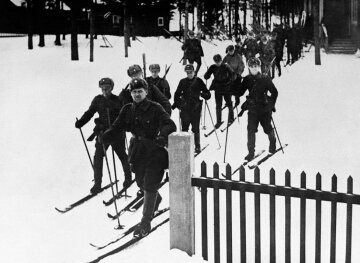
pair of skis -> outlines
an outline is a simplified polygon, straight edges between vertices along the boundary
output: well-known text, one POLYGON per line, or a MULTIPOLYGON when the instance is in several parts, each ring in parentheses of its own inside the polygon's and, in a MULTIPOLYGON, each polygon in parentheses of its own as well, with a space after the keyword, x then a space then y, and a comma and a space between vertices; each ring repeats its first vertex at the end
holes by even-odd
MULTIPOLYGON (((127 205, 116 214, 114 215, 107 213, 107 215, 110 219, 115 220, 127 211, 130 212, 134 212, 138 210, 143 204, 144 200, 144 195, 142 194, 143 195, 138 195, 127 205)), ((168 182, 168 178, 167 178, 160 184, 159 189, 168 182)))
POLYGON ((60 209, 56 207, 55 206, 55 210, 61 213, 66 213, 84 203, 88 201, 94 197, 98 194, 109 188, 113 185, 117 183, 117 181, 112 183, 110 183, 107 185, 101 188, 99 192, 96 194, 90 194, 71 204, 65 208, 64 209, 60 209))
MULTIPOLYGON (((91 261, 88 263, 94 263, 99 262, 103 259, 107 257, 120 252, 130 247, 135 245, 142 239, 155 231, 161 226, 169 222, 169 218, 166 218, 166 219, 162 221, 153 227, 152 228, 149 233, 145 236, 134 237, 117 248, 107 253, 106 253, 91 261)), ((131 233, 133 230, 129 232, 131 233)))
MULTIPOLYGON (((249 169, 253 169, 257 167, 273 156, 278 152, 284 149, 284 148, 288 146, 288 144, 286 144, 282 147, 280 147, 273 153, 268 152, 266 155, 262 156, 265 152, 265 150, 260 150, 262 151, 257 152, 251 160, 247 160, 245 161, 237 168, 231 173, 231 176, 238 172, 242 166, 243 167, 248 166, 249 169)), ((222 175, 225 179, 226 177, 226 176, 223 172, 222 175)))
POLYGON ((125 193, 127 189, 135 182, 135 179, 133 179, 129 185, 129 186, 120 190, 118 194, 117 194, 107 201, 103 200, 103 204, 106 206, 107 206, 111 205, 114 201, 121 198, 125 196, 127 197, 130 197, 126 195, 126 193, 125 193), (124 196, 124 192, 125 194, 124 196))
MULTIPOLYGON (((110 245, 115 243, 119 241, 127 236, 132 233, 133 233, 136 228, 138 224, 135 224, 129 228, 117 238, 115 240, 111 241, 104 245, 96 245, 92 243, 90 243, 90 245, 98 250, 103 249, 109 246, 110 245)), ((155 211, 154 214, 153 219, 154 219, 168 211, 169 211, 169 207, 163 209, 155 211)))

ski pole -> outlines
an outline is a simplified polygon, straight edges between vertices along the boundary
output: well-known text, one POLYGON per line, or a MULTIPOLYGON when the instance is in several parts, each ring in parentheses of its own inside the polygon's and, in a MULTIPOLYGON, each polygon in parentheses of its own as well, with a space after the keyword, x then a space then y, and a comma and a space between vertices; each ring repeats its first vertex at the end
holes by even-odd
MULTIPOLYGON (((85 141, 83 133, 81 128, 79 128, 83 142, 85 146, 89 160, 93 169, 94 169, 94 168, 89 152, 87 145, 85 141)), ((78 118, 75 119, 78 121, 78 118)))
MULTIPOLYGON (((111 172, 110 171, 108 159, 107 157, 105 145, 102 143, 104 154, 104 155, 106 162, 109 178, 112 192, 113 200, 114 198, 114 203, 116 214, 117 216, 118 214, 118 209, 116 200, 114 191, 113 184, 111 176, 111 172)), ((118 216, 117 218, 118 222, 118 227, 115 229, 122 229, 125 227, 120 224, 120 220, 118 216)))
POLYGON ((228 119, 226 131, 225 147, 224 152, 224 158, 223 162, 225 163, 226 157, 227 145, 228 137, 229 123, 229 119, 228 119))
POLYGON ((284 151, 280 140, 275 124, 275 123, 272 117, 271 116, 272 124, 273 122, 275 132, 279 142, 281 149, 284 155, 284 151))
MULTIPOLYGON (((118 183, 118 181, 116 169, 116 166, 115 159, 114 150, 112 146, 112 156, 113 160, 114 172, 115 182, 116 188, 116 192, 117 196, 119 193, 117 181, 118 183)), ((108 120, 109 128, 111 125, 110 117, 109 108, 107 108, 107 112, 108 120)))
POLYGON ((206 105, 204 105, 204 112, 203 125, 202 129, 205 130, 206 128, 206 105))
MULTIPOLYGON (((202 129, 205 130, 206 128, 206 105, 204 105, 204 116, 202 129)), ((207 78, 206 80, 206 88, 207 86, 207 78)))
POLYGON ((218 150, 219 149, 221 148, 221 146, 218 136, 213 120, 209 107, 207 103, 207 101, 205 101, 206 106, 208 110, 211 121, 214 128, 214 129, 217 139, 219 146, 218 150))

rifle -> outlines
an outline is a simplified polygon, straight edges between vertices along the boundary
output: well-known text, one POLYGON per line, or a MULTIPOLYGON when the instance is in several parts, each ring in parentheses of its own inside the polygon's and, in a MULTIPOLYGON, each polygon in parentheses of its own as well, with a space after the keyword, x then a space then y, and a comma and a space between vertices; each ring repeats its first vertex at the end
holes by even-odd
POLYGON ((173 37, 178 41, 183 44, 184 42, 179 39, 179 38, 174 35, 169 31, 167 29, 163 28, 165 32, 169 34, 169 35, 173 37))
POLYGON ((165 73, 163 77, 163 79, 166 79, 166 75, 167 75, 172 64, 172 62, 168 68, 166 64, 165 69, 165 73))
POLYGON ((144 78, 146 78, 146 60, 145 53, 143 53, 142 56, 143 60, 143 64, 144 78))

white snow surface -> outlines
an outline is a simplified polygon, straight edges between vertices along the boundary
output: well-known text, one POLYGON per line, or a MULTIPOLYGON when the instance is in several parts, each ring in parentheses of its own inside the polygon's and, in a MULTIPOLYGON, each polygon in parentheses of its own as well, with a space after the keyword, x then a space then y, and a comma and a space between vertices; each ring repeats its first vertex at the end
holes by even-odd
MULTIPOLYGON (((60 48, 53 45, 53 37, 46 36, 46 47, 40 48, 34 45, 34 50, 27 50, 27 38, 0 38, 0 45, 0 126, 2 138, 0 142, 0 208, 0 236, 1 262, 55 262, 89 262, 119 247, 125 240, 120 241, 102 250, 95 250, 89 243, 101 245, 118 238, 122 231, 114 229, 118 222, 107 219, 106 213, 115 214, 113 206, 105 207, 101 201, 111 198, 111 191, 107 190, 84 204, 65 214, 58 213, 53 207, 63 208, 88 194, 92 181, 92 170, 79 131, 74 127, 75 117, 80 117, 90 104, 93 97, 100 93, 98 82, 101 77, 111 77, 115 83, 114 93, 118 95, 129 79, 125 70, 134 63, 142 65, 142 53, 146 53, 147 63, 160 63, 162 76, 166 64, 172 66, 167 77, 173 94, 180 79, 184 77, 183 65, 178 62, 182 58, 181 44, 175 40, 161 37, 139 38, 142 42, 132 42, 128 58, 124 58, 123 38, 107 36, 114 48, 100 48, 103 42, 100 36, 95 42, 95 62, 89 62, 89 40, 81 35, 79 39, 79 61, 70 61, 70 36, 60 48)), ((283 76, 275 78, 274 82, 279 92, 277 111, 273 115, 282 144, 289 143, 284 154, 278 153, 260 166, 262 183, 269 183, 268 171, 273 167, 276 171, 276 184, 284 186, 286 169, 291 172, 291 185, 300 187, 300 172, 307 172, 307 187, 314 190, 316 173, 322 173, 322 189, 330 191, 332 174, 338 175, 338 191, 346 192, 347 177, 351 175, 354 180, 354 193, 359 193, 360 119, 360 60, 354 56, 321 54, 322 66, 315 66, 313 49, 291 67, 283 68, 283 76)), ((100 262, 201 262, 200 203, 199 191, 195 189, 196 197, 196 255, 192 257, 176 249, 169 250, 169 223, 164 225, 130 249, 105 257, 100 262)), ((246 142, 246 114, 229 129, 226 161, 234 169, 238 167, 247 153, 246 142)), ((208 138, 202 137, 202 144, 210 143, 209 147, 196 158, 195 173, 199 177, 200 161, 206 160, 210 175, 212 163, 218 162, 223 173, 225 165, 223 161, 225 134, 218 131, 221 146, 219 151, 215 134, 208 138)), ((284 262, 284 198, 277 197, 277 262, 284 262)), ((322 213, 322 262, 329 262, 330 234, 330 205, 324 201, 322 213)), ((345 248, 346 205, 338 205, 337 262, 344 262, 345 248)), ((314 262, 315 203, 309 200, 307 214, 307 261, 314 262)), ((269 256, 268 197, 264 195, 262 199, 262 260, 266 262, 269 256)), ((292 200, 292 258, 297 261, 299 257, 299 200, 292 200)), ((212 65, 212 56, 218 52, 222 55, 230 41, 215 41, 216 46, 202 41, 205 54, 199 76, 203 76, 207 66, 212 65)), ((248 262, 254 262, 253 213, 253 195, 248 193, 247 206, 247 216, 248 262)), ((353 262, 359 262, 360 256, 354 249, 360 245, 359 208, 354 205, 353 218, 353 262)), ((141 217, 141 209, 136 214, 124 214, 120 219, 126 228, 138 222, 141 217)), ((268 148, 268 140, 260 126, 257 135, 257 150, 268 148)), ((209 262, 213 261, 212 235, 213 217, 209 214, 209 262)), ((222 259, 225 259, 225 215, 221 213, 222 259)), ((238 261, 239 253, 238 228, 234 226, 234 261, 238 261)), ((161 207, 168 206, 168 183, 160 190, 164 198, 161 207)), ((234 225, 238 220, 238 200, 235 192, 233 201, 234 211, 234 225)), ((91 134, 93 126, 92 120, 83 129, 86 138, 91 134)), ((213 96, 208 103, 215 120, 215 104, 213 96)), ((121 163, 116 159, 118 176, 122 182, 121 163)), ((246 181, 253 181, 253 171, 246 170, 246 181)), ((104 163, 103 184, 108 183, 109 179, 104 163)), ((206 120, 207 131, 211 130, 211 122, 207 111, 206 120)), ((178 111, 174 110, 172 118, 178 124, 178 111)), ((92 157, 94 150, 94 143, 87 143, 92 157)), ((120 209, 127 201, 122 200, 117 203, 120 209)), ((135 195, 136 187, 132 187, 128 194, 135 195)), ((224 197, 221 202, 222 210, 226 206, 224 197)), ((210 214, 212 196, 209 190, 210 214)), ((158 219, 167 218, 168 212, 158 219)))

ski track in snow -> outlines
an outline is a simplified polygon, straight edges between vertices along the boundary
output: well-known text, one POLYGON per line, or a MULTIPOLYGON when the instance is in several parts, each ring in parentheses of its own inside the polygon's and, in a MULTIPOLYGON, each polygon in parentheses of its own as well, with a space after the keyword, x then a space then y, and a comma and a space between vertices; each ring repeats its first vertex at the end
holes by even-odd
MULTIPOLYGON (((146 53, 147 64, 159 63, 161 67, 160 77, 164 73, 165 65, 172 65, 167 77, 173 94, 180 79, 186 76, 179 61, 182 56, 181 44, 175 40, 153 37, 149 38, 139 37, 142 42, 134 41, 129 49, 129 58, 124 58, 122 38, 107 36, 114 48, 99 48, 103 43, 100 37, 95 42, 94 62, 90 64, 88 40, 81 35, 79 39, 79 61, 70 62, 70 37, 59 47, 54 46, 52 37, 46 36, 46 47, 40 49, 34 44, 34 50, 27 50, 27 38, 4 38, 0 40, 1 66, 0 85, 0 118, 2 139, 0 143, 1 178, 0 206, 2 210, 0 217, 0 242, 2 262, 88 262, 121 245, 115 244, 99 252, 90 246, 89 242, 100 244, 113 240, 120 231, 114 229, 116 222, 108 219, 106 213, 115 213, 113 206, 105 207, 101 201, 110 199, 111 191, 107 190, 88 202, 65 214, 59 214, 53 207, 62 208, 87 195, 92 183, 92 172, 79 132, 74 126, 75 118, 80 117, 90 104, 93 97, 100 93, 97 83, 101 77, 109 76, 115 81, 114 94, 118 94, 129 81, 126 71, 130 64, 142 64, 142 53, 146 53)), ((354 179, 354 193, 359 193, 360 119, 359 86, 360 80, 360 60, 348 55, 327 55, 321 52, 322 66, 314 66, 313 48, 305 57, 290 67, 282 68, 282 76, 273 80, 279 92, 277 111, 273 116, 282 144, 288 143, 285 154, 279 153, 261 165, 261 182, 269 183, 268 171, 273 167, 276 171, 276 184, 284 185, 287 168, 292 173, 291 184, 299 188, 301 171, 307 172, 307 187, 315 189, 315 176, 318 171, 322 174, 322 189, 331 190, 331 176, 335 173, 338 177, 338 191, 346 192, 346 180, 350 174, 354 179)), ((177 250, 169 250, 169 224, 165 224, 135 247, 105 258, 102 262, 201 262, 200 203, 200 193, 196 188, 196 255, 191 257, 177 250)), ((230 127, 226 160, 235 169, 241 164, 246 153, 246 129, 247 115, 244 114, 239 123, 235 123, 230 127)), ((196 158, 195 174, 199 177, 200 161, 207 160, 209 176, 215 161, 220 164, 220 172, 224 172, 223 154, 226 132, 217 131, 222 146, 219 151, 215 133, 206 139, 202 130, 202 146, 211 143, 209 147, 196 158)), ((277 262, 284 262, 284 198, 277 198, 277 262)), ((314 202, 309 201, 307 213, 307 257, 311 262, 315 256, 314 251, 315 207, 314 202)), ((322 262, 329 262, 330 204, 324 203, 322 225, 322 262)), ((337 261, 343 261, 345 249, 345 205, 338 205, 337 261)), ((251 263, 254 259, 253 218, 253 195, 248 193, 247 206, 247 218, 248 259, 251 263)), ((299 201, 294 199, 292 211, 292 257, 297 260, 299 253, 299 201)), ((198 75, 202 77, 214 54, 223 52, 230 41, 216 41, 217 47, 202 41, 205 54, 202 67, 198 75)), ((269 255, 269 224, 265 221, 262 225, 262 260, 266 261, 269 255)), ((353 248, 360 245, 360 229, 356 224, 360 218, 359 209, 354 205, 353 218, 353 248)), ((129 227, 140 220, 141 212, 120 216, 121 223, 129 227)), ((209 191, 209 261, 213 259, 211 239, 213 235, 211 209, 212 191, 209 191)), ((268 149, 268 140, 260 126, 256 140, 257 150, 268 149)), ((235 262, 239 256, 238 228, 234 226, 233 245, 235 262)), ((263 221, 268 219, 268 196, 261 198, 263 221)), ((234 222, 238 222, 238 194, 233 193, 234 222)), ((225 221, 222 221, 222 259, 225 259, 225 221)), ((161 189, 164 208, 168 203, 168 184, 161 189)), ((93 124, 92 120, 82 129, 86 137, 92 133, 93 124)), ((215 120, 215 106, 213 93, 208 105, 215 120)), ((122 181, 121 163, 116 159, 118 178, 122 181)), ((213 128, 207 111, 206 120, 207 133, 213 128)), ((253 181, 253 171, 246 169, 246 181, 253 181)), ((172 118, 178 125, 178 111, 174 110, 172 118)), ((124 207, 129 200, 121 199, 117 207, 124 207)), ((360 255, 352 253, 353 262, 360 261, 360 255)), ((94 144, 88 143, 89 151, 93 156, 94 144)), ((134 186, 127 193, 134 196, 137 190, 134 186)), ((108 182, 108 174, 104 168, 104 184, 108 182)), ((225 207, 225 198, 221 193, 221 208, 225 207)), ((223 110, 223 120, 228 111, 223 110)))

